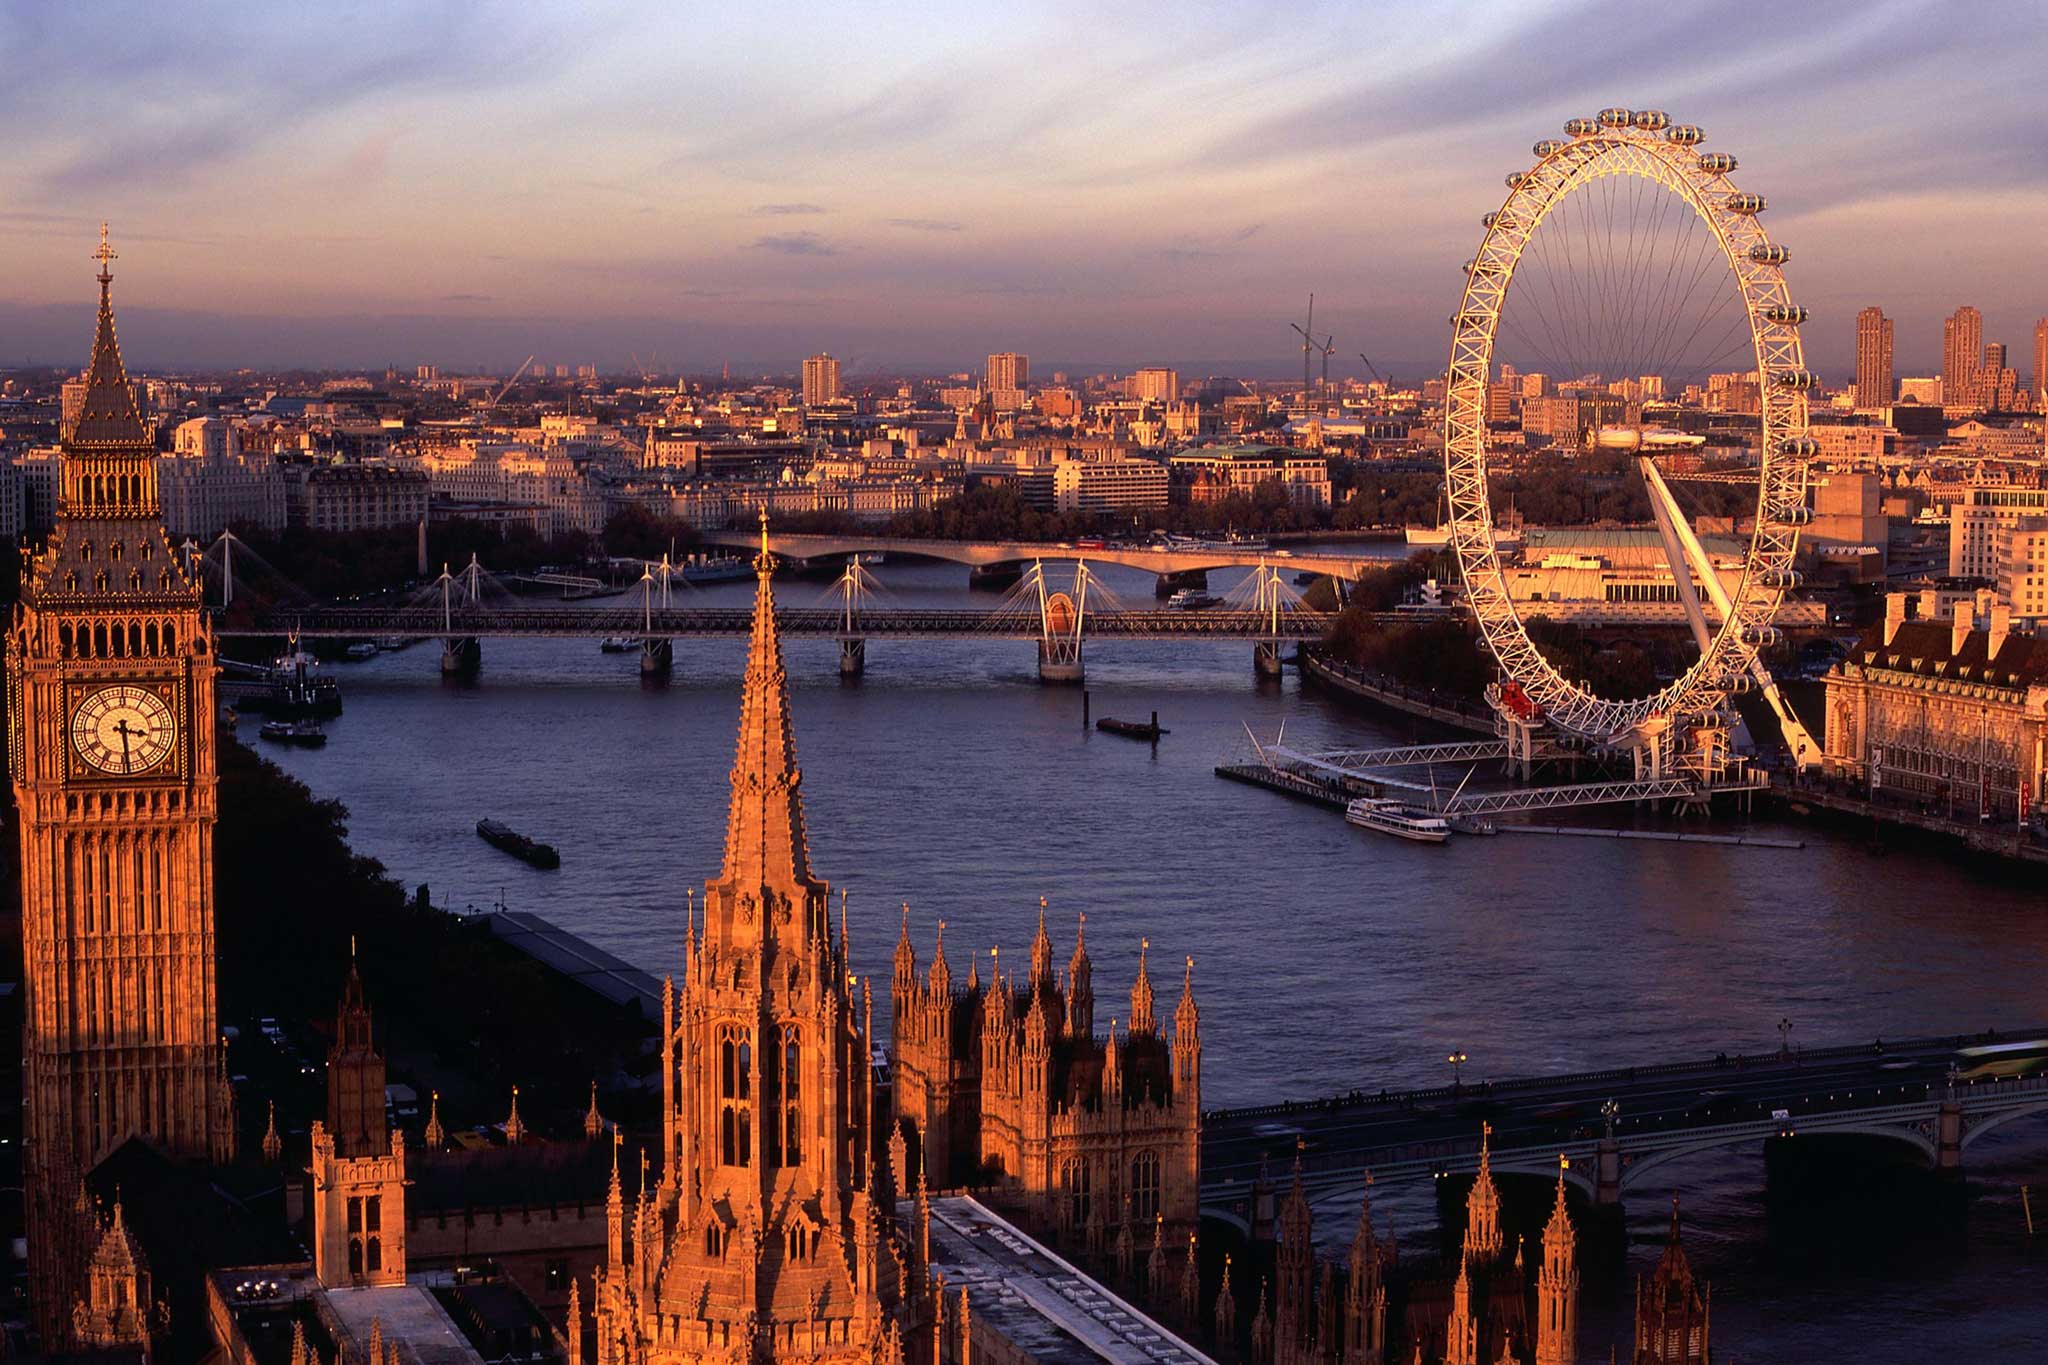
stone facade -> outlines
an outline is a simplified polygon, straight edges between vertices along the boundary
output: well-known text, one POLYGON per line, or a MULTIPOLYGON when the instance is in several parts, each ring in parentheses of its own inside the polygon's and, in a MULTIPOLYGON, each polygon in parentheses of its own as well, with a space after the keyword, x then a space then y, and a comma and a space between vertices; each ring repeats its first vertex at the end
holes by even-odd
MULTIPOLYGON (((871 996, 851 979, 842 897, 840 933, 832 935, 828 885, 811 874, 764 526, 754 623, 744 689, 722 874, 705 886, 702 942, 690 917, 682 982, 665 988, 662 1026, 664 1158, 660 1183, 627 1208, 615 1174, 610 1197, 607 1248, 591 1300, 599 1365, 696 1361, 901 1361, 931 1357, 930 1303, 920 1242, 895 1220, 895 1177, 874 1141, 871 996)), ((581 1340, 580 1303, 570 1317, 571 1340, 581 1340)))
POLYGON ((1081 931, 1064 979, 1057 978, 1042 909, 1028 974, 1019 983, 995 968, 985 985, 972 965, 966 985, 955 987, 941 933, 930 968, 920 975, 906 914, 892 976, 892 1085, 896 1122, 925 1176, 942 1187, 989 1186, 992 1202, 1012 1204, 1027 1222, 1055 1234, 1069 1250, 1130 1275, 1134 1259, 1152 1244, 1156 1230, 1175 1247, 1196 1230, 1199 1194, 1201 1045, 1190 958, 1170 1034, 1159 1025, 1145 954, 1131 991, 1127 1031, 1095 1035, 1092 967, 1081 931))
POLYGON ((403 1285, 406 1279, 406 1154, 402 1133, 386 1124, 384 1059, 374 1044, 372 1019, 359 973, 352 961, 337 1016, 336 1039, 328 1057, 328 1101, 325 1121, 314 1123, 311 1133, 311 1206, 315 1273, 325 1287, 403 1285))
POLYGON ((2040 812, 2048 772, 2048 639, 2016 633, 2003 604, 1992 605, 1980 630, 1973 602, 1957 602, 1951 621, 1907 620, 1903 595, 1888 598, 1886 621, 1865 635, 1825 679, 1826 723, 1823 764, 1828 772, 1864 784, 1873 796, 1919 803, 2012 826, 2040 812))
POLYGON ((29 567, 7 642, 9 765, 19 815, 24 955, 25 1180, 34 1320, 44 1343, 65 1342, 93 1246, 69 1234, 80 1179, 127 1138, 142 1135, 172 1157, 223 1162, 234 1154, 233 1100, 223 1065, 215 992, 212 831, 216 816, 214 643, 201 615, 201 585, 185 573, 164 532, 156 482, 156 453, 120 361, 103 243, 97 336, 80 407, 64 444, 58 524, 29 567))

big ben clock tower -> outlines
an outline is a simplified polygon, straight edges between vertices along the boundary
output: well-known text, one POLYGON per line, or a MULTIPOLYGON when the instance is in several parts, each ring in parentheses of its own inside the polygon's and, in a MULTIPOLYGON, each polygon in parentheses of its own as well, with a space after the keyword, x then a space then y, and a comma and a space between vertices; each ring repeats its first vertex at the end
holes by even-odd
POLYGON ((24 960, 25 1171, 32 1299, 46 1349, 62 1349, 83 1284, 79 1181, 124 1139, 143 1135, 172 1156, 219 1163, 233 1156, 233 1115, 216 1014, 212 836, 216 815, 214 640, 201 615, 201 588, 172 551, 161 521, 153 441, 139 413, 119 355, 110 298, 112 252, 101 229, 98 321, 84 404, 64 443, 58 520, 46 547, 29 562, 6 648, 8 759, 20 824, 24 960))

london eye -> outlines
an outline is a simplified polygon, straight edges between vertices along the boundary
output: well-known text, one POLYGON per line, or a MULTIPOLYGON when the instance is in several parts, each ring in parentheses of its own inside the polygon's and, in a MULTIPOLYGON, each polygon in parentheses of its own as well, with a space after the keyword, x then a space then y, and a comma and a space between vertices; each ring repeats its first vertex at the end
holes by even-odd
POLYGON ((1805 366, 1799 332, 1807 313, 1793 302, 1784 268, 1791 254, 1762 227, 1763 197, 1737 188, 1733 155, 1699 150, 1705 134, 1656 111, 1613 108, 1566 123, 1563 137, 1535 143, 1533 164, 1507 177, 1507 198, 1483 219, 1484 237, 1466 269, 1447 373, 1445 464, 1451 538, 1473 615, 1501 676, 1489 696, 1507 726, 1543 726, 1605 748, 1634 751, 1639 766, 1665 772, 1688 735, 1696 750, 1723 746, 1731 696, 1756 689, 1771 701, 1796 762, 1817 760, 1817 747, 1780 699, 1760 654, 1778 639, 1774 621, 1786 590, 1799 582, 1793 559, 1807 512, 1808 397, 1818 380, 1805 366), (1548 656, 1523 619, 1540 613, 1511 589, 1492 469, 1507 461, 1510 435, 1494 429, 1504 396, 1526 401, 1509 379, 1518 361, 1531 395, 1553 383, 1583 396, 1590 419, 1571 436, 1636 479, 1634 504, 1647 500, 1669 585, 1696 652, 1641 696, 1607 695, 1548 656), (1671 484, 1700 474, 1702 437, 1682 430, 1707 408, 1726 409, 1742 432, 1727 474, 1742 490, 1717 553, 1704 544, 1671 484))

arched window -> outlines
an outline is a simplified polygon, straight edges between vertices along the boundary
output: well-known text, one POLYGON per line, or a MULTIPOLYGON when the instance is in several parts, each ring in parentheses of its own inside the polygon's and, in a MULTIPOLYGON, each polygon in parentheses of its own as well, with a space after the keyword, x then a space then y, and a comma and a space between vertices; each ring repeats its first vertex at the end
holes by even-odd
POLYGON ((1064 1194, 1068 1228, 1073 1231, 1086 1229, 1092 1209, 1092 1190, 1091 1167, 1084 1158, 1069 1158, 1062 1166, 1061 1183, 1064 1194))
POLYGON ((782 1084, 783 1131, 781 1144, 783 1163, 790 1166, 800 1165, 802 1160, 802 1069, 803 1059, 800 1030, 795 1026, 787 1026, 783 1031, 781 1078, 782 1084))
POLYGON ((751 1129, 750 1116, 752 1051, 750 1032, 738 1024, 721 1024, 718 1031, 720 1063, 721 1135, 721 1160, 725 1165, 750 1166, 751 1129))
POLYGON ((1156 1152, 1147 1150, 1139 1153, 1131 1162, 1130 1183, 1134 1213, 1140 1225, 1151 1223, 1160 1211, 1160 1162, 1156 1152))

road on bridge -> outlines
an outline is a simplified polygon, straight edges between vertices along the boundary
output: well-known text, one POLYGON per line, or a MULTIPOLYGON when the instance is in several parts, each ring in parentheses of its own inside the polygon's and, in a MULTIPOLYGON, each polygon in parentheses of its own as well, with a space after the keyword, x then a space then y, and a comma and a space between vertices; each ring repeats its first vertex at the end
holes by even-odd
MULTIPOLYGON (((1626 1150, 1632 1139, 1771 1119, 1781 1110, 1793 1121, 1811 1114, 1939 1100, 1958 1048, 1987 1041, 1978 1035, 1915 1039, 1761 1056, 1724 1056, 1698 1061, 1397 1093, 1359 1094, 1248 1109, 1213 1111, 1205 1116, 1202 1177, 1205 1205, 1240 1197, 1264 1167, 1282 1177, 1300 1149, 1305 1171, 1357 1176, 1361 1171, 1468 1167, 1479 1145, 1481 1124, 1491 1124, 1496 1168, 1515 1166, 1518 1153, 1529 1170, 1554 1169, 1557 1152, 1603 1136, 1603 1104, 1617 1104, 1615 1135, 1626 1150)), ((1999 1042, 2048 1037, 2046 1029, 1997 1035, 1999 1042)))

